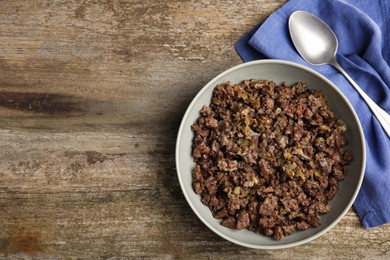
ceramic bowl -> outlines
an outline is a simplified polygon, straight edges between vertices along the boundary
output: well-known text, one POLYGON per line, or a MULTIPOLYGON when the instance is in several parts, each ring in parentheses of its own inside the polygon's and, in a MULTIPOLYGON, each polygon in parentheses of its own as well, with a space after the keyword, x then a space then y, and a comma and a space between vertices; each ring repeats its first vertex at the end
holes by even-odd
POLYGON ((292 62, 277 60, 261 60, 246 63, 236 66, 221 73, 204 86, 195 97, 186 111, 181 123, 177 138, 176 149, 176 166, 179 181, 186 200, 199 219, 211 230, 223 238, 239 245, 251 248, 264 249, 277 249, 295 246, 308 242, 320 236, 336 225, 348 211, 357 195, 363 179, 365 166, 365 143, 362 129, 355 111, 347 99, 335 85, 323 76, 315 71, 306 67, 292 62), (307 82, 310 89, 318 89, 324 92, 328 98, 329 105, 336 115, 346 123, 349 142, 347 149, 353 151, 354 158, 349 167, 349 174, 340 184, 340 189, 331 203, 331 211, 321 217, 321 225, 316 228, 310 228, 304 231, 298 231, 278 241, 266 236, 249 231, 245 229, 241 230, 231 229, 220 225, 220 220, 213 217, 209 208, 202 203, 200 195, 195 193, 192 186, 192 171, 195 166, 192 156, 192 143, 194 135, 190 127, 199 116, 199 111, 203 105, 209 105, 214 87, 218 84, 227 82, 238 83, 246 79, 263 79, 272 80, 278 84, 286 82, 288 86, 300 81, 307 82))

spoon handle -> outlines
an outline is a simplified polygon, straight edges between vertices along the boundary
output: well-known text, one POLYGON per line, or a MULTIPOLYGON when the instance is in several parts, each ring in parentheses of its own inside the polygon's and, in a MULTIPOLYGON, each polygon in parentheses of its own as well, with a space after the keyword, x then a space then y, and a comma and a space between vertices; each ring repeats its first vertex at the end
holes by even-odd
POLYGON ((337 69, 343 74, 356 90, 360 95, 369 107, 378 120, 381 125, 389 137, 390 137, 390 115, 384 110, 375 103, 358 85, 348 74, 339 64, 335 59, 331 64, 333 66, 337 69))

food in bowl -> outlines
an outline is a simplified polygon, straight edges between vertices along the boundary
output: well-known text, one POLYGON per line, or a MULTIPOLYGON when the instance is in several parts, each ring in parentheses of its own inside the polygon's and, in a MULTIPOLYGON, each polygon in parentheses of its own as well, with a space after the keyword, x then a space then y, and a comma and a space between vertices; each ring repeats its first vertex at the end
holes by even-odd
POLYGON ((215 218, 222 219, 221 224, 229 228, 246 229, 280 240, 298 230, 303 230, 321 225, 320 215, 330 211, 330 202, 338 191, 339 183, 348 173, 348 165, 352 158, 352 153, 344 148, 347 144, 346 133, 346 124, 336 116, 329 106, 325 94, 319 90, 310 89, 306 83, 298 82, 291 87, 283 83, 279 85, 272 81, 264 80, 245 80, 238 84, 225 83, 217 85, 213 91, 210 106, 203 106, 198 117, 191 127, 194 134, 192 155, 196 166, 192 172, 192 185, 195 192, 201 195, 201 201, 208 206, 215 218))

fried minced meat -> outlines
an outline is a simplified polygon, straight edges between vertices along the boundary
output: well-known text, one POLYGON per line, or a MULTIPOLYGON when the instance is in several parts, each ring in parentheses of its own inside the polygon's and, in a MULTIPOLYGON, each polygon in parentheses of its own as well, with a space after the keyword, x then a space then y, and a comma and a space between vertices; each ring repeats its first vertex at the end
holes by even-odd
POLYGON ((328 105, 326 96, 319 90, 309 89, 306 83, 299 82, 290 87, 283 83, 279 85, 267 80, 246 80, 238 84, 225 83, 217 85, 214 89, 210 105, 202 107, 199 117, 191 127, 194 134, 193 145, 193 158, 196 165, 192 173, 192 184, 195 192, 201 195, 201 201, 208 206, 215 218, 221 219, 221 225, 231 228, 246 229, 280 240, 298 230, 303 230, 320 225, 320 215, 330 211, 330 202, 338 191, 339 183, 348 173, 347 166, 352 159, 352 153, 344 149, 347 144, 345 123, 336 117, 328 105))

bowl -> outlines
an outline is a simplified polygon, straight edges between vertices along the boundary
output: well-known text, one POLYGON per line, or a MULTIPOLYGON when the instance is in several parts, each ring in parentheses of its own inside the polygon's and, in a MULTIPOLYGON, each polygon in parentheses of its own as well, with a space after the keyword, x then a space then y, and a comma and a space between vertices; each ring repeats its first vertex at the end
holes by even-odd
POLYGON ((225 71, 214 78, 202 88, 192 101, 185 113, 178 132, 175 155, 177 172, 182 191, 189 205, 200 220, 211 230, 223 238, 234 243, 248 248, 265 249, 278 249, 291 247, 303 244, 317 238, 335 226, 349 210, 358 193, 363 179, 365 166, 365 143, 362 128, 353 107, 342 93, 333 83, 317 72, 304 66, 291 62, 279 60, 261 60, 241 64, 225 71), (349 173, 345 179, 341 181, 339 190, 331 202, 331 211, 321 216, 321 226, 314 228, 310 228, 304 231, 297 231, 281 240, 277 240, 244 229, 240 230, 232 229, 220 225, 221 220, 214 218, 207 206, 202 203, 200 195, 195 193, 192 184, 192 170, 195 166, 192 155, 192 142, 194 137, 191 126, 199 116, 199 112, 203 105, 209 105, 214 87, 218 84, 227 82, 238 83, 246 79, 262 79, 273 80, 277 85, 285 81, 289 86, 301 80, 309 84, 309 88, 322 90, 328 98, 328 103, 338 118, 342 119, 347 125, 347 135, 350 142, 346 148, 353 151, 353 159, 349 166, 349 173))

